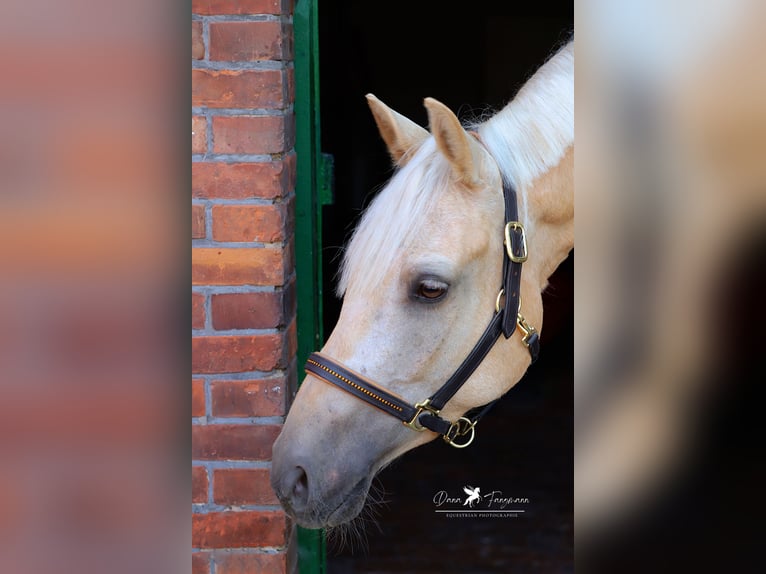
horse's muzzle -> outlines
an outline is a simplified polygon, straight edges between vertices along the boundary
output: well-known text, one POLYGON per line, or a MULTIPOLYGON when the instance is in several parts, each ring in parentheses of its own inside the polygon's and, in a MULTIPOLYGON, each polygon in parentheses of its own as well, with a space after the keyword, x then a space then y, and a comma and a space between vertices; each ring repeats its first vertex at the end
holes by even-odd
POLYGON ((363 509, 373 473, 368 466, 356 472, 336 466, 339 462, 335 457, 318 457, 302 456, 294 451, 287 441, 278 440, 274 446, 271 476, 271 485, 287 514, 299 525, 306 528, 321 528, 335 526, 351 520, 363 509))

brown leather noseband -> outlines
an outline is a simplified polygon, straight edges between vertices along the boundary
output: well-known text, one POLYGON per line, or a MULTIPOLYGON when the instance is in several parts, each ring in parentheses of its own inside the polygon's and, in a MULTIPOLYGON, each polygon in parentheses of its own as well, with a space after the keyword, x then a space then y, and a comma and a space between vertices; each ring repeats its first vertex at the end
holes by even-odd
POLYGON ((527 247, 524 227, 518 220, 516 193, 512 186, 504 183, 503 188, 505 211, 503 270, 503 284, 497 298, 495 314, 479 340, 465 359, 440 389, 425 400, 413 405, 332 359, 319 353, 314 353, 308 358, 305 368, 306 372, 336 386, 402 421, 405 426, 417 431, 429 430, 440 434, 447 443, 458 448, 466 447, 472 442, 475 435, 475 426, 479 420, 499 399, 480 408, 478 413, 473 416, 464 416, 453 422, 441 418, 439 414, 446 404, 467 381, 489 352, 502 333, 506 339, 510 338, 517 328, 523 332, 522 342, 527 348, 534 363, 539 353, 539 336, 534 327, 528 324, 520 311, 521 264, 527 260, 527 247), (466 437, 465 442, 457 442, 458 437, 466 437))

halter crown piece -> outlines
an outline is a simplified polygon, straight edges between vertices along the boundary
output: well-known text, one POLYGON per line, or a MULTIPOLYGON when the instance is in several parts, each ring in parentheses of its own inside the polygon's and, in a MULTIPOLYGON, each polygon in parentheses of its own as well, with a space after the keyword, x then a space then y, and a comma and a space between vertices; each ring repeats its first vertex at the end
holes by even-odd
POLYGON ((440 411, 470 377, 486 356, 502 333, 507 340, 517 328, 522 332, 522 344, 528 349, 534 363, 539 353, 539 334, 525 319, 520 310, 520 288, 522 263, 527 260, 527 245, 524 227, 518 220, 516 193, 512 186, 503 183, 505 211, 503 270, 503 284, 496 301, 496 312, 479 340, 465 359, 439 390, 423 401, 413 405, 330 358, 319 353, 310 354, 305 367, 306 372, 334 385, 400 420, 406 426, 415 431, 429 430, 440 434, 447 443, 457 448, 464 448, 472 442, 475 436, 475 427, 479 420, 499 399, 482 406, 474 416, 464 416, 453 422, 444 419, 439 416, 440 411))

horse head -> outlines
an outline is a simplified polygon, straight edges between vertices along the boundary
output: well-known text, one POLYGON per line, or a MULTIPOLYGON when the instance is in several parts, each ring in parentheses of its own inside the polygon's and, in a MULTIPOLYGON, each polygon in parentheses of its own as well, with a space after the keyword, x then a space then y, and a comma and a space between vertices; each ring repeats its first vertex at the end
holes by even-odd
MULTIPOLYGON (((340 317, 321 353, 414 405, 437 391, 467 356, 495 314, 504 267, 504 218, 503 181, 512 184, 519 192, 519 216, 526 227, 530 253, 519 285, 524 315, 539 329, 542 325, 541 293, 549 276, 573 246, 572 165, 573 161, 572 78, 573 59, 571 43, 536 73, 511 104, 493 118, 467 131, 445 104, 426 98, 430 132, 392 110, 371 94, 366 98, 397 170, 363 216, 345 253, 338 290, 344 298, 340 317)), ((301 386, 273 451, 272 486, 289 514, 302 526, 314 528, 338 525, 354 518, 363 508, 373 476, 401 454, 436 438, 432 431, 415 432, 386 413, 309 373, 301 386)), ((467 381, 442 409, 441 416, 450 421, 505 394, 523 375, 531 361, 519 332, 508 338, 501 337, 467 381)))

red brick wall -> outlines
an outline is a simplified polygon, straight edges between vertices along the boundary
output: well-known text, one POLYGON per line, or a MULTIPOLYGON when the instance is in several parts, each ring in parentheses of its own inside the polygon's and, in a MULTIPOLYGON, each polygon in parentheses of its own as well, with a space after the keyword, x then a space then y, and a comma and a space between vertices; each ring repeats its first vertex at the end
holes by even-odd
POLYGON ((269 485, 271 446, 279 431, 296 380, 295 285, 293 247, 293 208, 295 173, 291 2, 284 0, 193 0, 192 39, 192 454, 192 541, 194 574, 285 573, 295 570, 295 543, 293 531, 269 485))

